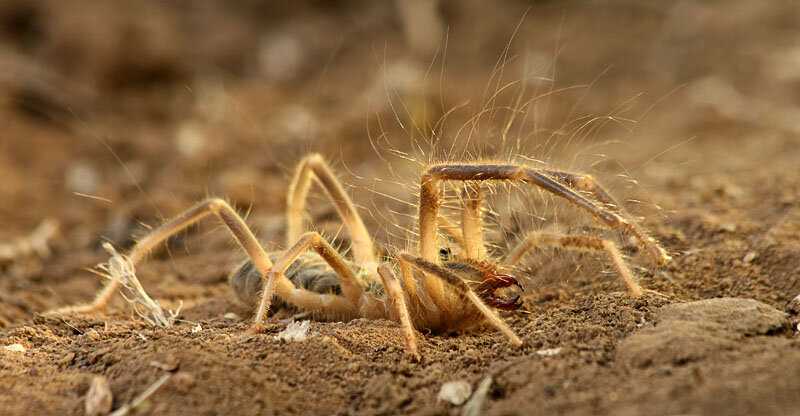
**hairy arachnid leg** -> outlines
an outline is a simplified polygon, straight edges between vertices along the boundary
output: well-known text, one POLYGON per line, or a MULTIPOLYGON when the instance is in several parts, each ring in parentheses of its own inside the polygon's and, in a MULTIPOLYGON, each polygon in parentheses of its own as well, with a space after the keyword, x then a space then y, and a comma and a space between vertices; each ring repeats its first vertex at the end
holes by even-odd
POLYGON ((415 330, 410 315, 402 288, 398 280, 388 264, 384 263, 378 267, 378 272, 381 278, 389 302, 391 302, 397 314, 403 332, 407 350, 415 361, 419 361, 420 357, 415 330))
POLYGON ((484 242, 483 233, 482 193, 479 184, 475 184, 466 186, 462 194, 463 205, 462 214, 462 230, 464 242, 464 247, 467 257, 476 260, 484 260, 486 257, 486 250, 484 242))
POLYGON ((309 232, 300 236, 297 242, 287 251, 283 255, 267 273, 261 273, 266 279, 258 308, 254 319, 253 330, 258 331, 271 305, 272 298, 275 293, 285 301, 303 310, 316 311, 322 311, 354 317, 358 315, 359 308, 364 290, 358 279, 338 252, 316 232, 309 232), (321 294, 296 287, 284 274, 293 262, 301 255, 308 250, 314 250, 329 264, 339 277, 343 296, 331 294, 321 294))
MULTIPOLYGON (((272 263, 267 254, 245 222, 227 202, 218 198, 211 198, 201 202, 158 227, 136 243, 127 256, 134 265, 141 261, 144 257, 161 243, 210 215, 216 215, 225 225, 239 244, 247 254, 257 269, 264 275, 271 269, 272 263)), ((112 298, 119 288, 120 282, 112 279, 97 295, 92 304, 61 308, 50 312, 55 313, 90 313, 105 309, 112 298)))
POLYGON ((587 192, 606 207, 615 211, 626 220, 628 221, 632 229, 631 234, 635 236, 638 240, 649 240, 652 244, 645 245, 648 250, 648 254, 660 265, 665 264, 672 259, 663 248, 659 245, 637 224, 635 220, 615 198, 593 177, 587 174, 576 174, 567 172, 547 170, 542 172, 556 179, 579 191, 587 192))
MULTIPOLYGON (((420 230, 420 255, 428 261, 435 261, 437 252, 436 241, 438 212, 441 204, 440 182, 448 180, 468 181, 504 180, 525 182, 539 187, 555 195, 565 199, 577 207, 584 210, 611 229, 618 229, 633 235, 645 250, 658 258, 660 264, 670 259, 655 240, 647 235, 631 220, 627 219, 610 209, 602 206, 539 170, 514 165, 492 164, 444 164, 431 166, 422 176, 421 182, 419 212, 420 230)), ((434 283, 432 290, 441 291, 434 283)))
POLYGON ((529 251, 543 246, 576 250, 584 250, 604 252, 608 255, 618 273, 626 285, 632 297, 637 298, 641 296, 643 291, 633 273, 624 261, 623 257, 616 244, 612 241, 593 236, 560 234, 540 232, 531 232, 510 252, 504 261, 505 264, 512 266, 517 264, 529 251))
POLYGON ((361 266, 377 265, 373 242, 364 224, 353 203, 338 180, 320 154, 311 154, 303 159, 298 165, 289 187, 287 199, 287 247, 296 242, 304 231, 303 220, 307 196, 313 179, 317 180, 334 205, 343 222, 349 231, 352 244, 353 259, 361 266))
POLYGON ((414 256, 407 253, 402 253, 397 257, 401 263, 406 263, 423 272, 427 275, 433 276, 450 285, 457 290, 459 294, 465 297, 472 303, 491 325, 495 327, 507 337, 514 346, 521 346, 523 342, 492 308, 486 305, 480 298, 460 277, 448 270, 423 258, 414 256))

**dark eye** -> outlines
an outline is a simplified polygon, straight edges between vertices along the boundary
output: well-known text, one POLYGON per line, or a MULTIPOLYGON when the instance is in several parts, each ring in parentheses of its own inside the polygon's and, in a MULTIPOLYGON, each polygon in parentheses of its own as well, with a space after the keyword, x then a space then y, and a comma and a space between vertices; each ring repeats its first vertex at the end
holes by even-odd
POLYGON ((449 261, 452 255, 452 250, 448 247, 444 247, 439 249, 439 256, 441 261, 449 261))

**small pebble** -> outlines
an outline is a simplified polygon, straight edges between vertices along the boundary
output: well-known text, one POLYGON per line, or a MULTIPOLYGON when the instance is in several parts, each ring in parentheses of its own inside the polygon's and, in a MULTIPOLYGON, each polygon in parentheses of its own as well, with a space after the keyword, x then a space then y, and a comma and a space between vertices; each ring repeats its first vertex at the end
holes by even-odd
POLYGON ((223 315, 224 319, 236 321, 240 321, 241 320, 240 316, 235 313, 231 312, 228 312, 223 315))
POLYGON ((471 386, 468 382, 461 380, 453 381, 447 382, 442 385, 437 397, 441 401, 445 401, 457 406, 459 406, 466 402, 473 392, 471 386))
POLYGON ((7 351, 20 353, 24 353, 27 349, 21 344, 17 343, 9 345, 3 347, 7 351))
POLYGON ((753 251, 750 251, 744 256, 742 260, 745 264, 749 264, 750 263, 757 257, 757 253, 753 251))
POLYGON ((557 355, 561 352, 561 348, 557 348, 543 349, 536 351, 537 356, 538 355, 543 356, 553 356, 557 355))
POLYGON ((308 332, 310 327, 310 321, 306 320, 306 321, 297 322, 293 322, 288 325, 285 330, 282 331, 274 337, 274 339, 289 342, 297 342, 306 340, 308 336, 308 332))

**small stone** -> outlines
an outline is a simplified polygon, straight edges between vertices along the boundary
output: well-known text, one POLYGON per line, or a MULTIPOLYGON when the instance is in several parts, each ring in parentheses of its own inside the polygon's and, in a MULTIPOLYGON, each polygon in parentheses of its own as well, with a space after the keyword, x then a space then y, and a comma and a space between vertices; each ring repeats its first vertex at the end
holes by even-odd
POLYGON ((100 416, 107 415, 111 410, 113 402, 113 398, 108 381, 104 376, 95 376, 92 380, 85 401, 85 414, 88 416, 100 416))
POLYGON ((543 349, 536 351, 537 356, 538 355, 543 356, 553 356, 557 355, 561 352, 561 348, 557 348, 543 349))
POLYGON ((466 402, 473 392, 471 386, 468 382, 461 380, 453 381, 447 382, 442 385, 437 397, 441 401, 445 401, 457 406, 459 406, 466 402))
POLYGON ((293 322, 287 325, 286 329, 282 331, 274 337, 274 339, 289 342, 298 342, 306 340, 308 336, 308 332, 310 327, 310 321, 306 320, 301 322, 293 322))
POLYGON ((192 334, 196 334, 201 332, 202 330, 202 326, 198 323, 192 327, 191 332, 192 334))
POLYGON ((753 251, 750 251, 744 256, 742 260, 745 264, 749 264, 750 263, 757 257, 757 253, 753 251))
POLYGON ((19 353, 23 353, 27 350, 26 349, 22 344, 17 343, 4 346, 4 349, 7 351, 19 353))
POLYGON ((228 312, 223 315, 224 320, 225 319, 235 321, 240 321, 241 319, 241 317, 235 313, 231 312, 228 312))

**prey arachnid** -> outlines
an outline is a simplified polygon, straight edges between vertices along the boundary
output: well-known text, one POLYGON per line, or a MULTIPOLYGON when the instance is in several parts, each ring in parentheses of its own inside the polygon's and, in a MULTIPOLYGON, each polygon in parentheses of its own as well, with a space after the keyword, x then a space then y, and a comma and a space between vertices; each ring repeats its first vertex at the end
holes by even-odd
MULTIPOLYGON (((388 262, 379 262, 373 241, 353 203, 322 157, 313 153, 299 163, 288 190, 286 251, 267 253, 243 220, 229 204, 218 198, 207 199, 158 227, 136 243, 126 257, 131 265, 136 264, 161 243, 204 218, 213 214, 220 219, 250 258, 230 274, 229 281, 238 297, 256 308, 252 329, 259 332, 275 297, 320 319, 348 320, 360 317, 371 319, 387 318, 399 322, 402 328, 408 353, 418 359, 417 329, 436 333, 467 330, 487 323, 498 329, 516 346, 523 342, 499 316, 495 310, 514 310, 522 306, 518 298, 505 298, 496 294, 499 289, 520 284, 506 271, 533 249, 547 246, 601 252, 608 256, 633 297, 641 296, 642 290, 613 241, 594 236, 531 232, 501 260, 488 257, 484 240, 482 183, 489 181, 511 181, 533 185, 566 200, 606 226, 633 237, 642 249, 660 265, 671 259, 662 247, 646 233, 610 194, 588 175, 536 169, 521 165, 477 163, 442 163, 429 166, 421 176, 418 212, 419 230, 418 253, 396 252, 388 262), (350 235, 352 256, 346 260, 318 233, 305 231, 303 218, 308 193, 314 180, 320 185, 334 205, 350 235), (465 181, 460 231, 450 231, 459 252, 442 251, 439 236, 443 181, 465 181)), ((113 279, 89 305, 66 308, 61 311, 90 312, 105 308, 121 283, 113 279)))

